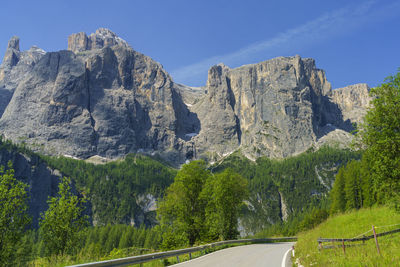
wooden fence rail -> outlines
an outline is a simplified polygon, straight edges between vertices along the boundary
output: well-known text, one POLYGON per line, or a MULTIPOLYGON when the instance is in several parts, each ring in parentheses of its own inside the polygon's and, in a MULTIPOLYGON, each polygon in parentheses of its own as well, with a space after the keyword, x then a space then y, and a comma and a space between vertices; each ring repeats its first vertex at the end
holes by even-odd
MULTIPOLYGON (((357 238, 344 239, 340 238, 318 238, 317 241, 318 243, 327 242, 343 242, 341 241, 347 242, 366 241, 370 239, 374 238, 374 235, 369 235, 371 236, 368 236, 357 238)), ((400 232, 400 229, 396 229, 394 230, 377 234, 375 235, 378 237, 387 235, 395 233, 400 232)))
POLYGON ((281 238, 276 238, 254 239, 250 239, 230 240, 217 242, 196 247, 182 249, 170 251, 160 252, 143 255, 110 260, 81 264, 70 266, 68 267, 115 267, 126 266, 134 264, 138 264, 155 260, 163 259, 173 257, 179 257, 180 255, 189 254, 191 258, 191 253, 199 251, 205 251, 206 249, 229 244, 252 243, 268 243, 272 242, 285 241, 287 242, 292 241, 296 241, 298 237, 283 237, 281 238))
MULTIPOLYGON (((370 239, 374 238, 375 240, 376 245, 378 253, 379 254, 381 254, 377 238, 383 236, 400 232, 400 229, 397 229, 389 231, 376 234, 374 226, 372 226, 373 235, 354 238, 347 239, 341 238, 318 238, 317 240, 319 249, 326 248, 333 248, 337 247, 334 245, 322 247, 322 242, 341 242, 342 244, 341 246, 343 250, 344 254, 346 254, 346 246, 343 242, 353 242, 362 241, 364 242, 370 239)), ((347 245, 347 247, 348 247, 352 245, 347 245)))

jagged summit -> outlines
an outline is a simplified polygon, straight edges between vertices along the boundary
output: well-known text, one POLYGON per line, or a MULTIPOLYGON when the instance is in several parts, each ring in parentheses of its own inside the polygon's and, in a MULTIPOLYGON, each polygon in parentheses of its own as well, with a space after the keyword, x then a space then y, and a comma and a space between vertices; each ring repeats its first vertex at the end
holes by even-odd
POLYGON ((124 40, 116 35, 115 33, 108 29, 104 28, 99 28, 93 33, 88 36, 83 32, 72 34, 68 37, 68 50, 72 51, 75 53, 95 49, 100 49, 104 47, 108 47, 116 45, 120 45, 125 47, 129 47, 128 43, 124 40))
POLYGON ((18 36, 14 36, 9 40, 8 44, 7 49, 14 49, 18 51, 20 51, 19 44, 20 39, 19 38, 18 36))

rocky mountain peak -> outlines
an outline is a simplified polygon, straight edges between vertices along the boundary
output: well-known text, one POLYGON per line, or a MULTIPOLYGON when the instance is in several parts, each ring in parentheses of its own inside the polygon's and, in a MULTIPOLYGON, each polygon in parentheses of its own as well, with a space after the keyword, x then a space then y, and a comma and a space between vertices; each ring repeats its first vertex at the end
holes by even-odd
POLYGON ((0 116, 2 115, 5 109, 9 103, 15 90, 18 85, 24 78, 30 74, 30 72, 34 66, 45 53, 45 51, 35 46, 31 47, 28 51, 20 51, 19 40, 18 36, 13 36, 8 43, 7 49, 2 62, 0 66, 0 116))
POLYGON ((2 67, 10 68, 14 66, 18 63, 20 55, 19 41, 19 37, 15 36, 14 36, 9 40, 6 52, 2 62, 2 67))
POLYGON ((110 47, 116 45, 120 45, 125 47, 129 47, 128 43, 124 40, 116 35, 115 33, 108 29, 104 28, 99 28, 93 33, 88 36, 83 32, 72 34, 68 37, 68 50, 72 51, 75 53, 85 51, 87 50, 100 49, 104 47, 110 47))
POLYGON ((35 45, 33 45, 27 52, 31 54, 40 54, 44 55, 46 52, 46 51, 35 45))
POLYGON ((9 40, 7 49, 14 49, 18 51, 20 51, 19 42, 20 41, 19 37, 15 36, 14 36, 9 40))

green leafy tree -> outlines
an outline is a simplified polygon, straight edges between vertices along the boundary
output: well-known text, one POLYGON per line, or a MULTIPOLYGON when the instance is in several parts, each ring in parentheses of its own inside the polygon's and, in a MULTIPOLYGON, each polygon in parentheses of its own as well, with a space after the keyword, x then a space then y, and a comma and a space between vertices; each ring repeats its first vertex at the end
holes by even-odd
MULTIPOLYGON (((176 176, 174 181, 166 191, 166 195, 163 201, 161 201, 158 212, 162 225, 170 231, 177 233, 184 233, 188 243, 191 247, 197 240, 199 240, 204 232, 205 210, 207 202, 200 196, 206 181, 211 176, 210 172, 206 168, 205 162, 200 160, 201 161, 193 161, 188 164, 185 164, 176 176)), ((166 233, 165 236, 169 244, 174 244, 178 246, 186 244, 180 244, 182 241, 180 234, 166 233), (179 240, 174 241, 170 240, 175 236, 179 236, 179 240)))
POLYGON ((65 254, 72 253, 74 249, 76 249, 78 243, 80 243, 80 231, 85 228, 88 224, 87 216, 83 214, 85 199, 81 199, 72 193, 71 186, 71 179, 64 177, 59 184, 58 196, 49 198, 48 202, 49 206, 48 210, 41 216, 40 225, 40 236, 44 243, 46 254, 51 255, 65 254))
POLYGON ((221 173, 217 174, 211 179, 208 180, 207 185, 203 193, 204 198, 212 197, 207 203, 206 214, 207 226, 208 226, 211 236, 216 237, 221 237, 226 240, 236 238, 239 233, 237 229, 238 224, 239 212, 245 198, 248 197, 247 180, 232 170, 228 168, 221 173))
POLYGON ((27 185, 20 181, 17 181, 14 175, 14 171, 10 162, 9 164, 9 168, 6 172, 2 165, 0 169, 0 266, 4 266, 13 265, 16 248, 16 244, 19 242, 23 235, 26 227, 31 220, 27 214, 27 190, 26 192, 27 185))
POLYGON ((400 188, 400 71, 395 76, 391 76, 385 79, 386 82, 375 88, 371 89, 370 93, 373 98, 372 103, 372 107, 368 112, 365 118, 365 122, 362 126, 360 133, 363 144, 367 147, 365 155, 368 165, 370 169, 378 202, 382 203, 395 198, 399 198, 400 188))

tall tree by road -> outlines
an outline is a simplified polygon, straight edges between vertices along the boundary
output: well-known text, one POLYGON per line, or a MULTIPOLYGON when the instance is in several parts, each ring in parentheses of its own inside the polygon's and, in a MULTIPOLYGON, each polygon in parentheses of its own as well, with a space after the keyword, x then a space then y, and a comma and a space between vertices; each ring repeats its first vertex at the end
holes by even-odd
POLYGON ((220 239, 225 239, 236 238, 238 233, 237 228, 239 213, 239 208, 248 194, 247 181, 238 174, 229 169, 226 170, 221 173, 213 175, 206 169, 206 165, 204 161, 194 161, 185 165, 178 173, 173 184, 167 190, 164 200, 160 202, 158 213, 162 226, 166 231, 163 236, 163 246, 168 249, 187 245, 193 246, 197 241, 210 241, 220 239))
POLYGON ((361 131, 362 142, 366 145, 367 149, 364 155, 365 159, 368 163, 377 193, 378 201, 382 203, 395 199, 400 200, 399 193, 400 195, 400 71, 394 76, 387 77, 384 84, 370 90, 370 95, 375 98, 372 101, 372 107, 368 112, 365 118, 365 122, 361 131))
POLYGON ((247 180, 229 168, 220 173, 216 174, 213 178, 208 181, 205 190, 205 198, 210 197, 207 204, 206 215, 207 225, 211 234, 218 238, 222 237, 225 240, 238 238, 237 237, 239 233, 237 229, 238 225, 239 212, 244 199, 248 197, 247 180))
POLYGON ((16 245, 20 240, 24 233, 26 227, 31 220, 27 214, 27 190, 26 192, 27 185, 20 181, 17 181, 14 175, 14 171, 10 162, 9 164, 9 169, 5 172, 3 166, 0 167, 0 266, 12 266, 14 261, 14 256, 16 249, 16 245))
POLYGON ((84 207, 83 205, 85 201, 84 199, 80 199, 72 193, 71 186, 71 179, 65 177, 59 184, 58 197, 52 197, 48 200, 49 208, 42 216, 40 222, 40 236, 45 248, 47 255, 56 255, 60 254, 71 253, 73 249, 77 247, 77 243, 79 243, 79 232, 88 225, 87 216, 83 215, 84 207))
MULTIPOLYGON (((158 211, 161 219, 161 223, 165 226, 170 226, 173 232, 169 238, 183 234, 187 239, 191 247, 194 244, 196 240, 200 239, 205 229, 204 228, 206 201, 200 197, 202 191, 205 183, 210 176, 210 172, 206 168, 205 161, 198 160, 200 161, 193 161, 188 164, 185 164, 176 176, 173 184, 167 189, 165 198, 160 204, 158 211)), ((163 239, 167 239, 166 235, 163 239)))

